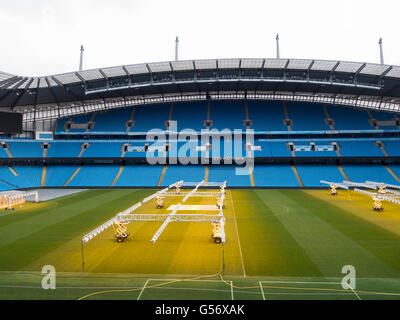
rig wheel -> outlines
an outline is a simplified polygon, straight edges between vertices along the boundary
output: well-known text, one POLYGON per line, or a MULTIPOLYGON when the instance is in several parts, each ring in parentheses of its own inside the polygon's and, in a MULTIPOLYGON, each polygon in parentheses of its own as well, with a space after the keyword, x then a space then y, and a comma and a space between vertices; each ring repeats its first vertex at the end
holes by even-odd
POLYGON ((219 237, 215 238, 214 237, 214 241, 216 244, 220 244, 221 242, 221 238, 217 238, 219 237))

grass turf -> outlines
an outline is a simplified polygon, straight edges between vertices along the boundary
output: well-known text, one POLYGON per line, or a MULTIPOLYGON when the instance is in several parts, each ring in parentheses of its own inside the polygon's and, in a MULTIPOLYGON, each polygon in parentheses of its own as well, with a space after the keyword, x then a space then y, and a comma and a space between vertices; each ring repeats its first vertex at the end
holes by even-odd
MULTIPOLYGON (((74 299, 97 292, 104 292, 87 297, 89 299, 185 299, 231 299, 308 299, 397 299, 400 293, 400 227, 399 206, 385 202, 385 211, 380 214, 372 212, 370 199, 366 196, 342 190, 337 197, 332 197, 325 190, 228 190, 225 209, 227 242, 225 246, 215 244, 211 239, 211 225, 207 223, 171 223, 154 245, 149 241, 162 222, 133 222, 128 226, 132 236, 122 244, 115 243, 112 229, 106 230, 84 246, 85 270, 83 274, 80 240, 87 232, 155 191, 153 190, 93 190, 38 204, 27 204, 17 208, 14 214, 0 214, 0 299, 74 299), (57 291, 40 289, 42 265, 54 265, 57 271, 57 291), (341 287, 342 267, 346 265, 353 265, 357 272, 357 294, 341 287), (224 281, 218 276, 223 273, 224 281)), ((156 211, 152 203, 141 208, 139 213, 169 212, 165 209, 183 198, 166 198, 164 210, 156 211)), ((191 198, 185 204, 215 204, 215 198, 191 198)))

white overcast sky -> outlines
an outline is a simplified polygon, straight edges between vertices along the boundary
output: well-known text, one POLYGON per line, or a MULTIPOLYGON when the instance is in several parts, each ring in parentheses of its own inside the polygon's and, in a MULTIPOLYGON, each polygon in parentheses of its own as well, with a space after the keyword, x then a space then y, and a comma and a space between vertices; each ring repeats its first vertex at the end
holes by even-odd
POLYGON ((24 76, 40 76, 75 71, 79 65, 79 49, 81 44, 85 46, 84 69, 148 62, 174 60, 174 36, 180 36, 180 59, 275 57, 275 34, 280 33, 281 57, 344 60, 364 62, 379 62, 378 38, 382 36, 384 44, 385 64, 400 64, 400 21, 399 16, 400 0, 243 0, 89 0, 0 0, 0 25, 1 29, 0 70, 24 76))

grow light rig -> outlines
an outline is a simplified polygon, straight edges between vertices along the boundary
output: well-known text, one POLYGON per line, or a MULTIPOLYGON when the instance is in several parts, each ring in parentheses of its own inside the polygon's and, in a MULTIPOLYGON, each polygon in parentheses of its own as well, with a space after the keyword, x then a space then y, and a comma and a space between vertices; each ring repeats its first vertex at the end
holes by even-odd
POLYGON ((126 225, 133 221, 162 221, 164 222, 154 235, 150 242, 155 243, 170 222, 212 222, 215 228, 216 224, 219 229, 218 235, 214 239, 216 243, 225 243, 226 239, 225 237, 224 224, 225 219, 223 213, 225 195, 226 181, 221 183, 205 183, 204 180, 198 183, 179 181, 162 190, 155 193, 144 199, 140 202, 122 212, 118 213, 116 216, 90 232, 82 238, 82 245, 95 237, 102 232, 112 226, 114 227, 116 240, 121 243, 129 237, 127 230, 126 225), (191 197, 213 197, 217 197, 217 205, 219 212, 218 214, 189 214, 185 213, 177 214, 182 204, 186 202, 191 197), (156 207, 163 205, 162 198, 170 196, 184 196, 181 202, 174 209, 170 214, 135 214, 133 212, 152 199, 156 199, 156 207), (197 190, 202 186, 219 186, 221 190, 213 192, 212 191, 200 192, 197 190), (195 188, 189 192, 184 192, 180 190, 183 185, 186 186, 195 185, 195 188), (175 191, 169 191, 175 188, 175 191))

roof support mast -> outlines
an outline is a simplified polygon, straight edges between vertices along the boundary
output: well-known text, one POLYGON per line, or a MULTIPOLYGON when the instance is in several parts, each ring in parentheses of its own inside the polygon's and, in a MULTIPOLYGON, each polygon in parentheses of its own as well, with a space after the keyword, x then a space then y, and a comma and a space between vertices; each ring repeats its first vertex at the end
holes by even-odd
POLYGON ((380 38, 378 43, 380 48, 380 64, 383 65, 384 63, 383 49, 382 44, 383 44, 382 39, 383 38, 380 38))
POLYGON ((179 41, 178 36, 176 36, 175 45, 175 61, 178 61, 178 57, 179 41))
POLYGON ((83 57, 84 49, 83 45, 81 45, 80 50, 80 58, 79 71, 82 71, 83 69, 83 57))
POLYGON ((276 58, 279 59, 280 59, 280 55, 279 42, 279 34, 277 34, 276 37, 276 58))

